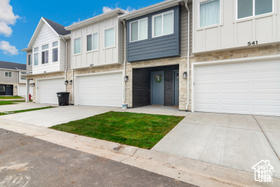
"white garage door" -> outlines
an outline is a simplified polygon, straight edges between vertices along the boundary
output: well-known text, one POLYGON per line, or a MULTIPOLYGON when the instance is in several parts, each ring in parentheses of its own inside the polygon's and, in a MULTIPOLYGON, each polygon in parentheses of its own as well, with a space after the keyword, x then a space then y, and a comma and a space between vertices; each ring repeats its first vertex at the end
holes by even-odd
MULTIPOLYGON (((18 88, 18 96, 24 97, 25 99, 26 93, 26 86, 24 85, 19 85, 18 88)), ((29 95, 30 93, 32 97, 33 95, 33 88, 31 85, 29 88, 29 95)))
POLYGON ((103 74, 87 76, 81 76, 76 78, 75 97, 75 104, 80 105, 104 106, 110 106, 121 107, 122 101, 122 73, 113 73, 111 74, 103 74))
POLYGON ((53 79, 39 80, 37 83, 37 102, 39 103, 58 104, 57 92, 64 92, 65 90, 64 80, 63 78, 59 78, 57 79, 53 79))
POLYGON ((195 83, 194 90, 194 111, 213 112, 233 113, 246 114, 275 115, 280 116, 280 60, 271 60, 269 61, 246 62, 238 63, 224 64, 200 66, 194 67, 194 79, 195 83))

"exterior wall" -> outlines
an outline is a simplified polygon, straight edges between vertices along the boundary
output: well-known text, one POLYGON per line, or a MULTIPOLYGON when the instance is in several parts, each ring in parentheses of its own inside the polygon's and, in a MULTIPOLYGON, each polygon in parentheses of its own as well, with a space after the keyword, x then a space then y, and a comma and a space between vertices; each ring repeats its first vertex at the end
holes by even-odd
POLYGON ((185 58, 175 57, 173 58, 168 58, 160 59, 145 61, 141 61, 134 63, 128 63, 126 66, 126 74, 129 78, 128 80, 125 84, 126 88, 125 93, 126 91, 126 103, 127 103, 129 107, 133 107, 133 69, 136 68, 144 68, 153 67, 164 66, 175 65, 179 65, 179 110, 186 110, 187 96, 187 79, 183 79, 183 72, 187 71, 187 59, 185 58))
POLYGON ((58 41, 58 48, 60 49, 60 46, 62 42, 61 41, 57 35, 45 24, 44 23, 32 47, 33 51, 32 60, 32 66, 33 74, 37 74, 47 72, 47 73, 52 72, 63 70, 60 65, 62 59, 60 57, 61 49, 58 53, 59 59, 57 62, 52 62, 52 42, 54 42, 58 41), (44 44, 49 44, 49 59, 47 64, 42 64, 42 45, 46 45, 44 44), (34 63, 34 48, 35 48, 38 47, 38 65, 35 66, 34 63))
POLYGON ((194 12, 193 16, 194 20, 193 29, 194 34, 193 51, 194 53, 207 52, 217 50, 230 50, 233 48, 243 48, 248 46, 248 42, 258 41, 259 45, 271 44, 280 41, 280 16, 279 12, 280 8, 280 3, 278 0, 274 0, 274 12, 270 13, 247 18, 237 19, 237 0, 220 0, 221 6, 221 17, 220 24, 212 26, 200 28, 199 17, 199 3, 206 0, 194 0, 194 12))
POLYGON ((0 72, 0 84, 16 84, 18 83, 18 79, 19 75, 18 76, 18 71, 12 70, 5 70, 1 69, 0 72), (12 77, 5 77, 5 72, 12 72, 12 77))
POLYGON ((32 72, 32 70, 33 58, 32 51, 28 51, 26 57, 26 71, 28 72, 32 72), (31 55, 31 65, 28 65, 28 56, 31 55))
POLYGON ((119 22, 117 17, 114 17, 79 29, 71 31, 71 43, 74 44, 74 39, 81 37, 81 54, 74 54, 74 45, 72 45, 71 54, 72 54, 71 67, 74 69, 88 67, 90 67, 92 63, 94 66, 101 65, 107 65, 117 63, 122 63, 122 37, 123 33, 121 25, 119 22), (105 30, 115 27, 115 47, 105 48, 104 43, 104 36, 105 30), (98 33, 98 50, 92 51, 87 52, 87 35, 97 33, 98 33))
MULTIPOLYGON (((181 53, 181 57, 185 57, 187 56, 188 48, 188 13, 187 8, 186 10, 185 5, 184 5, 180 7, 181 9, 180 20, 181 24, 180 33, 181 53)), ((188 4, 188 6, 190 10, 190 54, 192 54, 192 38, 193 40, 192 33, 192 4, 188 4)))
POLYGON ((176 6, 171 8, 156 12, 133 19, 127 22, 127 55, 128 53, 127 59, 129 62, 133 62, 143 60, 155 59, 160 58, 178 56, 180 55, 180 35, 179 37, 180 31, 180 6, 176 6), (167 35, 153 38, 152 35, 152 18, 154 15, 173 10, 174 12, 174 34, 167 35), (139 41, 130 42, 130 23, 136 20, 142 19, 143 18, 148 18, 148 39, 143 40, 139 41))
MULTIPOLYGON (((280 44, 273 44, 275 45, 270 45, 268 46, 251 48, 245 49, 233 50, 216 52, 206 53, 196 55, 191 58, 191 63, 202 62, 206 62, 222 60, 238 59, 243 58, 245 59, 249 57, 257 57, 275 55, 279 55, 280 53, 280 44)), ((189 100, 190 104, 188 109, 191 110, 192 94, 192 84, 190 84, 190 98, 189 100)), ((192 82, 191 75, 192 77, 192 70, 190 65, 190 82, 192 82)))

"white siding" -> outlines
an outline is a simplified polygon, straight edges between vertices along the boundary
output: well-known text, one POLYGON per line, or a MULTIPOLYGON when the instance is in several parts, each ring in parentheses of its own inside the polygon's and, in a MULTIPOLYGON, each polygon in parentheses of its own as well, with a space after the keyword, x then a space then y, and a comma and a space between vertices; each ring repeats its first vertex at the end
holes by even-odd
POLYGON ((34 54, 33 52, 32 64, 33 74, 37 74, 47 72, 52 72, 64 70, 60 67, 60 61, 61 59, 59 58, 58 62, 52 62, 52 42, 58 41, 58 45, 60 46, 60 42, 61 43, 59 38, 55 33, 55 32, 51 30, 51 28, 45 24, 44 23, 40 30, 38 35, 37 36, 32 48, 34 49, 34 48, 38 47, 39 51, 39 55, 38 60, 39 58, 39 64, 35 66, 34 65, 34 54), (43 64, 41 63, 42 59, 42 45, 46 45, 44 44, 49 44, 49 61, 47 64, 43 64))
POLYGON ((206 0, 195 0, 193 16, 194 20, 193 29, 194 40, 193 45, 193 52, 195 53, 234 48, 247 47, 249 42, 258 41, 259 45, 273 43, 280 41, 280 14, 279 16, 280 5, 279 0, 274 0, 274 12, 253 17, 246 18, 237 20, 237 7, 236 0, 221 0, 221 22, 219 25, 202 28, 199 27, 199 10, 200 2, 204 1, 206 0))
POLYGON ((93 24, 76 30, 71 31, 71 43, 74 44, 74 39, 81 37, 81 54, 74 54, 74 45, 72 45, 71 53, 72 55, 71 67, 75 69, 75 68, 88 67, 92 64, 94 64, 94 66, 111 64, 116 63, 120 63, 122 60, 122 53, 121 55, 122 49, 122 45, 119 44, 120 36, 122 32, 119 23, 118 18, 114 17, 103 21, 98 23, 93 24), (106 48, 105 50, 104 43, 104 30, 115 27, 115 46, 111 48, 106 48), (87 52, 87 46, 86 39, 87 35, 94 33, 98 33, 98 50, 94 51, 87 52))

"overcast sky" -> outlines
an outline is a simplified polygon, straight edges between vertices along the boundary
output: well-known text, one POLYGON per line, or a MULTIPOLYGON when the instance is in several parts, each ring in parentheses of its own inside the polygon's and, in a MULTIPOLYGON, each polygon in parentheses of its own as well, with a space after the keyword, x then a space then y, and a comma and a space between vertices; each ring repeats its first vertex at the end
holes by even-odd
POLYGON ((0 61, 5 61, 21 63, 26 63, 26 54, 20 50, 26 48, 37 26, 41 17, 45 17, 65 26, 68 26, 75 22, 81 21, 103 13, 105 11, 116 8, 120 8, 131 11, 141 8, 163 1, 164 0, 77 0, 13 0, 0 0, 0 61))

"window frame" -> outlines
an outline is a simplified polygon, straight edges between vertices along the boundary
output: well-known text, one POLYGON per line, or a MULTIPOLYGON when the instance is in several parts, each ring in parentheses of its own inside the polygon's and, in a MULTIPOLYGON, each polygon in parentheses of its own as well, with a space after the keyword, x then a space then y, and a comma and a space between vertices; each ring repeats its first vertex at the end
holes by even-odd
POLYGON ((239 21, 248 20, 246 19, 251 19, 255 18, 264 17, 268 15, 274 14, 275 10, 275 0, 272 0, 272 12, 270 12, 258 15, 255 15, 255 8, 256 10, 255 4, 255 0, 251 0, 253 1, 253 12, 252 16, 245 17, 241 18, 238 18, 238 0, 236 0, 236 20, 239 21))
POLYGON ((175 30, 175 17, 174 10, 168 10, 170 11, 163 12, 152 16, 152 38, 156 38, 165 36, 174 34, 175 30), (169 13, 172 12, 173 16, 173 32, 169 34, 163 34, 163 28, 164 22, 163 15, 167 13, 169 13), (162 31, 162 35, 158 36, 153 35, 155 34, 154 31, 154 17, 156 17, 160 16, 161 14, 162 20, 162 29, 161 27, 162 31))
POLYGON ((42 56, 41 60, 41 64, 44 65, 48 64, 49 62, 49 44, 45 44, 41 46, 41 58, 42 56), (48 55, 47 62, 43 63, 43 53, 46 52, 48 53, 47 57, 48 55), (47 49, 43 49, 43 46, 45 46, 48 45, 48 48, 47 49))
POLYGON ((94 32, 96 33, 88 34, 86 36, 86 51, 87 53, 92 52, 98 51, 99 49, 99 33, 98 32, 94 32), (87 50, 87 44, 88 40, 87 42, 87 37, 91 35, 92 37, 92 47, 91 45, 92 49, 91 50, 87 50), (97 34, 97 49, 93 49, 93 35, 94 35, 97 34))
POLYGON ((210 0, 200 0, 198 3, 197 10, 198 8, 198 25, 197 29, 198 28, 197 30, 212 28, 217 27, 223 25, 223 18, 222 20, 223 12, 222 8, 223 6, 223 0, 220 0, 220 19, 218 24, 209 25, 207 26, 201 27, 200 18, 200 7, 201 3, 204 3, 210 0))
POLYGON ((74 38, 73 41, 73 55, 78 55, 82 54, 82 37, 76 37, 78 38, 74 38), (75 40, 78 40, 76 39, 80 39, 80 52, 79 53, 75 53, 75 40))
POLYGON ((116 31, 115 27, 111 27, 111 28, 104 29, 104 49, 106 49, 115 48, 116 46, 116 31), (106 42, 106 35, 105 34, 107 30, 111 30, 109 29, 114 29, 114 45, 112 46, 107 47, 105 46, 106 42))
POLYGON ((4 73, 4 77, 7 78, 12 78, 13 77, 13 73, 10 71, 5 71, 4 73), (8 73, 8 76, 6 76, 6 73, 8 73))
POLYGON ((39 57, 39 47, 34 47, 33 51, 34 51, 33 57, 34 61, 34 66, 38 66, 40 64, 39 57), (35 63, 35 55, 37 55, 38 56, 37 61, 38 61, 36 65, 35 63), (37 48, 37 52, 36 50, 37 48))
POLYGON ((32 65, 32 54, 30 52, 27 56, 28 64, 27 62, 28 66, 30 66, 32 65))
POLYGON ((148 21, 148 17, 144 17, 146 18, 142 18, 137 20, 132 21, 128 24, 131 24, 129 26, 130 30, 129 35, 130 33, 130 43, 141 41, 149 39, 148 38, 148 33, 149 35, 148 30, 148 24, 149 26, 148 21), (147 33, 146 38, 142 39, 139 39, 139 21, 141 21, 142 20, 146 20, 147 22, 146 21, 147 29, 147 33), (137 22, 138 26, 138 39, 134 41, 131 40, 132 36, 132 26, 131 28, 132 23, 134 23, 137 22))
POLYGON ((59 62, 59 42, 57 41, 56 41, 52 42, 52 49, 51 47, 52 53, 52 62, 54 63, 59 62), (57 61, 53 61, 53 56, 54 58, 53 54, 54 56, 53 50, 56 49, 57 49, 57 61), (54 43, 56 43, 57 42, 57 46, 53 46, 54 43))

